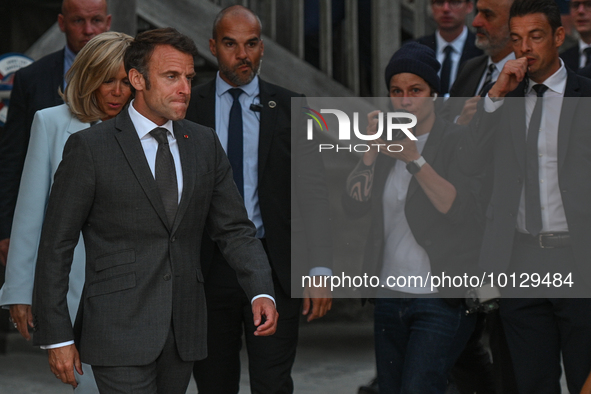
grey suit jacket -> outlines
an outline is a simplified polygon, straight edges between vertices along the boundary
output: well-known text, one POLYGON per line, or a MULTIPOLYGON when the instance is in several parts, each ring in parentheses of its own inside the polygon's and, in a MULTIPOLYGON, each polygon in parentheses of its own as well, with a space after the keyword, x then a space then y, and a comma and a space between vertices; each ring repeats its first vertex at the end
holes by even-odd
POLYGON ((274 295, 270 268, 261 244, 254 236, 255 232, 233 181, 229 163, 213 130, 184 120, 173 122, 183 170, 183 190, 175 222, 169 227, 162 200, 126 108, 117 117, 71 136, 65 146, 63 160, 57 171, 47 210, 40 246, 36 273, 35 316, 37 327, 33 342, 39 346, 76 339, 83 362, 93 365, 114 366, 144 365, 154 361, 161 352, 172 323, 179 356, 188 362, 206 357, 206 310, 200 261, 200 242, 203 232, 207 230, 237 274, 240 283, 250 298, 260 294, 274 295), (69 321, 67 308, 64 302, 72 253, 82 228, 86 249, 86 281, 74 330, 69 321))

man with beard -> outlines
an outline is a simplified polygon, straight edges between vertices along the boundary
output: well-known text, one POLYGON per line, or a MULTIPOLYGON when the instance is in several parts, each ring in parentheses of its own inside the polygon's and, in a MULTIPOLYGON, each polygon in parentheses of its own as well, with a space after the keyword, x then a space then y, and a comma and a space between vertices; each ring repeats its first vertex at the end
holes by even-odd
POLYGON ((437 59, 442 65, 441 69, 439 73, 441 81, 441 94, 445 96, 449 96, 449 90, 453 84, 459 69, 466 61, 474 57, 483 54, 481 50, 475 47, 474 42, 474 34, 467 29, 466 24, 466 18, 473 10, 474 5, 472 0, 431 0, 431 8, 434 19, 437 25, 437 29, 435 33, 418 38, 416 41, 429 47, 436 52, 437 59))
POLYGON ((509 10, 514 0, 479 0, 477 6, 477 13, 472 24, 476 31, 475 45, 486 53, 469 60, 462 66, 450 91, 450 97, 459 97, 447 101, 442 113, 446 118, 459 124, 468 124, 474 115, 481 94, 487 85, 495 81, 507 60, 515 58, 511 44, 508 24, 509 10), (460 99, 463 97, 472 97, 468 100, 460 99))
MULTIPOLYGON (((262 240, 272 268, 277 306, 280 315, 277 333, 270 342, 252 335, 252 318, 247 298, 226 261, 209 239, 203 239, 201 257, 208 311, 208 358, 195 363, 194 374, 200 394, 230 394, 239 391, 240 365, 239 354, 243 329, 248 352, 251 392, 256 393, 293 393, 293 382, 290 375, 295 356, 301 299, 290 299, 291 290, 290 243, 298 227, 306 228, 307 255, 299 261, 308 261, 302 275, 331 275, 331 246, 327 195, 323 177, 321 157, 305 138, 305 123, 291 132, 291 98, 305 99, 300 95, 264 81, 257 76, 264 50, 259 19, 253 12, 242 6, 232 6, 220 11, 214 22, 212 37, 209 41, 211 53, 218 59, 219 72, 214 80, 194 88, 186 119, 215 128, 231 163, 235 182, 244 199, 249 216, 257 228, 257 237, 262 240)), ((329 291, 305 288, 303 313, 309 321, 322 316, 330 309, 332 301, 329 291)), ((303 249, 294 247, 293 254, 303 249)), ((299 262, 294 269, 304 268, 299 262)))

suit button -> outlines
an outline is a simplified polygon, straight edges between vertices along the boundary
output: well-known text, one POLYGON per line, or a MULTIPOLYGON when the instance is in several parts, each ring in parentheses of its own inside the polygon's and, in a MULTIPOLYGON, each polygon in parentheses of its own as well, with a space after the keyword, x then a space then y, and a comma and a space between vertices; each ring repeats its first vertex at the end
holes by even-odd
POLYGON ((171 275, 169 274, 165 274, 163 278, 165 281, 169 281, 171 279, 171 275))
POLYGON ((176 241, 176 237, 173 236, 171 239, 171 242, 175 242, 176 241))

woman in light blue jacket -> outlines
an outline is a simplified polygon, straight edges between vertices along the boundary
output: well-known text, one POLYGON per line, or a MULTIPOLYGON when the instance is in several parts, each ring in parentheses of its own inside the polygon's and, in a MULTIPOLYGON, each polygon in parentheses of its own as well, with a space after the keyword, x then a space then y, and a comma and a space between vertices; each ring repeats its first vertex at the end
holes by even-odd
MULTIPOLYGON (((66 76, 67 86, 62 96, 66 104, 38 111, 35 115, 31 130, 31 135, 23 172, 14 216, 6 268, 5 283, 0 292, 0 306, 9 307, 13 324, 25 339, 30 339, 29 329, 34 326, 31 309, 37 253, 42 226, 54 174, 61 162, 64 145, 71 134, 89 127, 99 121, 104 121, 117 115, 129 101, 131 97, 130 85, 123 66, 123 56, 133 37, 121 33, 107 32, 97 36, 87 43, 77 56, 66 76)), ((84 245, 81 238, 75 250, 67 298, 70 317, 74 323, 84 283, 85 261, 84 245)), ((90 366, 83 364, 83 375, 76 375, 79 382, 76 393, 98 393, 90 366)))

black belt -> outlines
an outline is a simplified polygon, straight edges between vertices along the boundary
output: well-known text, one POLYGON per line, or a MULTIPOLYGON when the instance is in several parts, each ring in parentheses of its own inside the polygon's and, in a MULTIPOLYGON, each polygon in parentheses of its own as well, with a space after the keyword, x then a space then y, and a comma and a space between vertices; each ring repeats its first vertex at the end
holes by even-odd
POLYGON ((515 235, 515 240, 522 243, 540 248, 557 248, 569 246, 572 244, 571 238, 569 232, 561 232, 545 233, 541 233, 536 236, 524 233, 516 232, 515 235))

